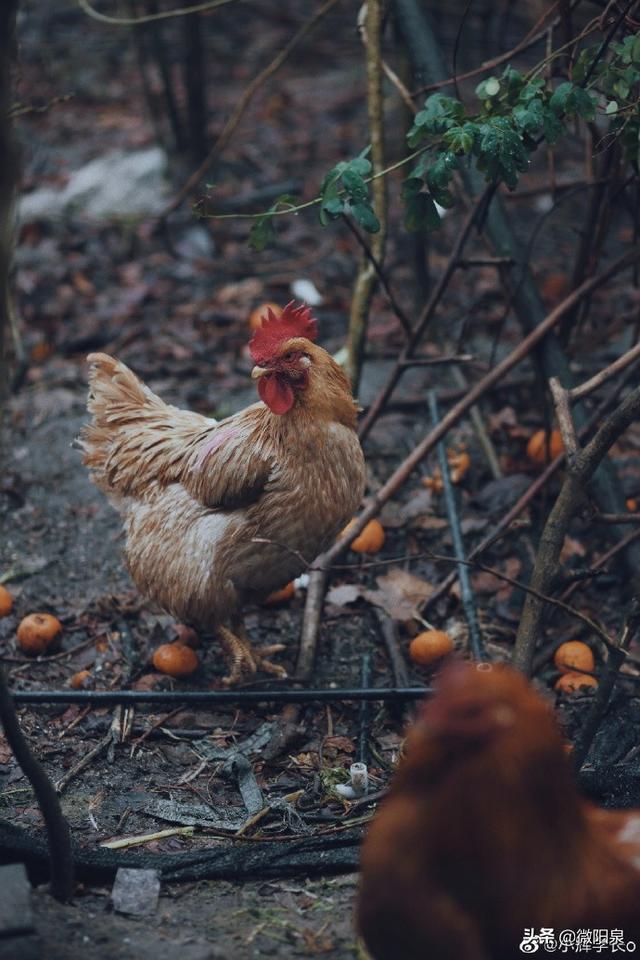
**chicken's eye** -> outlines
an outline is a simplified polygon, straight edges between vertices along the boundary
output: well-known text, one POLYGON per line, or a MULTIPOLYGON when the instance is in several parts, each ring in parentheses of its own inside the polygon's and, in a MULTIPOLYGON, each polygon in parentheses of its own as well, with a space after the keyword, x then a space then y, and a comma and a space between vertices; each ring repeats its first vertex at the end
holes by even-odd
POLYGON ((290 351, 285 354, 284 354, 282 359, 285 361, 290 361, 294 359, 294 352, 290 351))

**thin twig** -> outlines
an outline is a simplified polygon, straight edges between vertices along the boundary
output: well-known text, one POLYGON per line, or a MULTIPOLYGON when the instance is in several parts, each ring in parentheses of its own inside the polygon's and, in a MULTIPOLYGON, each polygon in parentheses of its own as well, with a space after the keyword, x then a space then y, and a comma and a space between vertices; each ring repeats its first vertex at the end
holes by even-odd
MULTIPOLYGON (((621 552, 631 543, 640 538, 640 529, 634 530, 615 544, 592 564, 591 570, 596 573, 610 561, 621 552)), ((580 582, 574 582, 561 594, 561 599, 565 601, 580 587, 580 582)))
POLYGON ((164 11, 131 18, 115 17, 101 13, 89 4, 88 0, 77 0, 79 7, 91 18, 107 24, 121 26, 133 26, 154 21, 193 14, 210 10, 235 1, 233 0, 212 0, 191 6, 164 11))
POLYGON ((375 606, 373 610, 389 656, 394 684, 398 686, 407 686, 409 682, 409 673, 400 649, 396 628, 394 622, 388 614, 379 607, 375 606))
POLYGON ((142 743, 146 741, 153 732, 182 711, 183 707, 178 707, 173 710, 165 714, 154 722, 141 734, 131 743, 130 757, 133 758, 137 749, 142 743))
POLYGON ((112 732, 111 728, 106 735, 86 754, 59 779, 55 786, 56 791, 58 795, 62 794, 68 785, 75 776, 89 766, 95 758, 108 749, 112 741, 112 732))
POLYGON ((283 64, 299 44, 316 25, 340 0, 327 0, 316 12, 294 35, 276 56, 246 87, 224 127, 205 159, 189 177, 183 186, 159 214, 159 223, 164 222, 171 213, 178 208, 188 195, 205 175, 215 160, 227 145, 256 92, 283 64))
POLYGON ((556 598, 505 574, 493 567, 487 565, 475 559, 461 560, 455 557, 431 553, 430 557, 435 561, 450 563, 479 569, 521 590, 528 595, 542 603, 546 603, 559 608, 569 615, 581 621, 609 647, 616 645, 614 641, 602 626, 592 619, 575 608, 567 604, 563 600, 556 598))
POLYGON ((640 357, 640 343, 639 343, 625 353, 607 367, 580 385, 567 391, 571 401, 579 399, 590 394, 600 387, 606 381, 624 369, 630 364, 640 357))
POLYGON ((446 265, 439 279, 413 328, 411 337, 400 354, 386 383, 373 401, 359 427, 359 437, 364 439, 384 409, 406 367, 406 361, 411 358, 415 349, 422 340, 453 275, 458 266, 460 256, 475 224, 481 216, 495 189, 491 184, 474 203, 461 228, 450 254, 446 265))
POLYGON ((400 322, 407 337, 410 337, 412 332, 411 323, 406 313, 398 302, 392 289, 389 280, 378 259, 365 239, 355 225, 350 216, 343 215, 343 221, 356 239, 366 257, 371 263, 386 294, 390 305, 393 311, 400 322))
POLYGON ((611 524, 635 524, 640 523, 640 512, 629 512, 631 513, 619 514, 599 514, 597 513, 591 518, 593 522, 597 522, 611 524))

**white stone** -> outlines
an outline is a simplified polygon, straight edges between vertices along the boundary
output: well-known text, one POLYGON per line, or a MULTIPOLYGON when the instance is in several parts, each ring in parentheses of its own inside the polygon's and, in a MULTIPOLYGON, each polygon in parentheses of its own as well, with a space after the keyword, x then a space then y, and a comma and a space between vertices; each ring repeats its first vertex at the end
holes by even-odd
POLYGON ((165 179, 166 155, 158 146, 143 150, 127 153, 121 150, 112 151, 91 161, 71 174, 67 185, 62 189, 43 188, 24 195, 19 199, 18 214, 20 221, 27 222, 38 219, 52 219, 74 214, 93 219, 137 216, 160 212, 167 190, 165 179))

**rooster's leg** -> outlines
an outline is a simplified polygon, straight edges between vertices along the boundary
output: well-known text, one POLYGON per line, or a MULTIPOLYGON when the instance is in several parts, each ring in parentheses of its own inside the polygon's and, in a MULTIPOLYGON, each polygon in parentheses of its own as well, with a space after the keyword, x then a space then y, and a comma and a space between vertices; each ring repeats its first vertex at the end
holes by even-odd
POLYGON ((261 648, 253 649, 249 641, 240 629, 234 623, 234 630, 222 626, 218 628, 218 633, 228 659, 230 667, 230 674, 222 680, 226 685, 231 685, 241 682, 246 675, 253 675, 259 670, 283 678, 287 676, 285 669, 267 659, 268 655, 284 649, 284 645, 276 644, 261 648))
POLYGON ((226 627, 220 626, 217 631, 226 655, 230 670, 229 675, 223 678, 223 684, 232 685, 241 682, 246 674, 254 674, 257 669, 257 664, 252 654, 250 646, 245 639, 226 627))

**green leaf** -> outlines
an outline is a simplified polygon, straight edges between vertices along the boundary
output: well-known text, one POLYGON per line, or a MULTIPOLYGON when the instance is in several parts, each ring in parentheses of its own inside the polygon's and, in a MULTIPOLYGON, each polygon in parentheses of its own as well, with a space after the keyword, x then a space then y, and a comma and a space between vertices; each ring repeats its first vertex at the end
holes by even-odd
POLYGON ((447 208, 452 206, 454 202, 453 196, 448 188, 458 161, 454 153, 447 151, 439 156, 430 168, 427 174, 427 182, 430 191, 435 201, 443 207, 447 208))
POLYGON ((481 137, 477 147, 479 155, 478 168, 484 171, 488 181, 502 179, 511 190, 517 185, 518 173, 528 169, 528 156, 519 133, 514 128, 507 117, 496 117, 490 119, 480 127, 481 137))
POLYGON ((420 177, 411 176, 403 181, 401 189, 401 199, 405 202, 413 198, 423 190, 424 186, 424 180, 420 177))
POLYGON ((349 198, 352 202, 357 203, 367 200, 368 196, 368 187, 363 178, 359 173, 354 170, 353 165, 349 165, 342 175, 342 182, 347 192, 349 198))
POLYGON ((567 112, 567 104, 572 91, 574 88, 574 84, 568 81, 560 84, 551 96, 549 103, 550 108, 559 114, 567 112))
POLYGON ((538 97, 545 87, 545 80, 541 75, 534 78, 521 89, 518 96, 518 101, 521 103, 526 103, 530 100, 538 97))
POLYGON ((428 193, 422 192, 414 196, 406 203, 405 218, 405 226, 408 231, 414 232, 419 231, 430 232, 440 227, 440 218, 434 200, 428 193))
POLYGON ((549 103, 550 108, 558 115, 578 115, 587 120, 592 120, 595 116, 596 98, 580 87, 570 82, 561 83, 551 97, 549 103))
POLYGON ((543 101, 538 98, 529 100, 526 104, 521 104, 516 106, 513 111, 513 117, 516 125, 519 130, 526 133, 533 134, 537 133, 542 127, 544 123, 545 117, 548 111, 543 101))
POLYGON ((598 46, 591 45, 580 52, 579 56, 573 66, 572 73, 573 82, 580 85, 585 81, 587 74, 594 60, 598 50, 598 46))
POLYGON ((350 205, 351 211, 355 220, 369 233, 374 233, 378 232, 380 228, 380 224, 374 210, 368 202, 357 202, 350 205))
POLYGON ((464 106, 460 101, 436 92, 425 101, 424 109, 418 112, 414 119, 414 123, 407 136, 407 141, 410 147, 417 146, 430 135, 442 133, 459 122, 464 116, 464 106))
POLYGON ((248 242, 249 246, 254 250, 258 252, 262 251, 271 243, 275 240, 275 231, 272 216, 266 214, 255 221, 250 231, 248 242))
POLYGON ((613 85, 613 92, 621 99, 625 100, 629 95, 630 89, 628 84, 624 78, 619 78, 613 85))
POLYGON ((556 143, 559 138, 565 131, 565 125, 561 119, 550 109, 545 109, 543 121, 543 133, 547 142, 552 145, 556 143))
POLYGON ((453 127, 442 135, 442 142, 453 152, 457 154, 469 154, 473 148, 474 143, 476 138, 479 133, 479 128, 476 123, 468 122, 461 126, 453 127))

